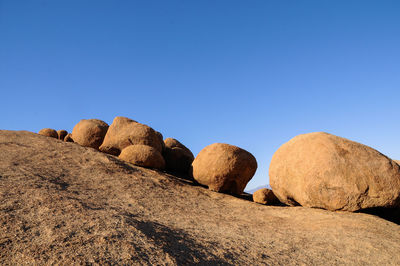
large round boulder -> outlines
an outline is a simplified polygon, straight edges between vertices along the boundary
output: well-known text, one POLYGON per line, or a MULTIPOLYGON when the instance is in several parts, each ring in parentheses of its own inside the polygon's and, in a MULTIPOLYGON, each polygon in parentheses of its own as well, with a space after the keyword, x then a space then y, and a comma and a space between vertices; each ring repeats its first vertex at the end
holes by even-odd
POLYGON ((146 145, 142 145, 132 145, 127 147, 123 149, 119 156, 120 159, 138 166, 147 167, 147 168, 164 169, 165 167, 165 163, 164 159, 161 154, 158 150, 152 147, 146 145))
POLYGON ((64 140, 65 136, 69 133, 65 130, 59 130, 57 131, 58 137, 59 140, 64 140))
POLYGON ((56 130, 49 128, 43 128, 45 129, 41 129, 38 133, 40 135, 41 135, 54 138, 58 138, 58 135, 56 130))
POLYGON ((396 207, 400 205, 400 170, 398 164, 376 150, 362 144, 337 136, 321 132, 316 132, 297 136, 281 146, 275 153, 270 164, 269 175, 271 188, 280 201, 289 205, 299 205, 334 210, 356 211, 362 209, 378 207, 396 207))
POLYGON ((248 183, 255 173, 257 168, 257 162, 253 155, 245 150, 235 146, 221 143, 216 143, 208 146, 201 150, 192 163, 192 171, 194 179, 199 183, 207 186, 214 191, 240 195, 248 183))
POLYGON ((77 143, 85 147, 91 147, 97 150, 102 143, 109 127, 108 124, 101 120, 95 119, 82 119, 79 123, 74 126, 72 133, 72 139, 77 143))
POLYGON ((99 147, 100 151, 110 154, 118 156, 124 148, 133 145, 145 145, 150 146, 154 148, 161 153, 163 149, 162 135, 150 127, 125 117, 116 117, 113 122, 110 126, 104 139, 103 144, 99 147))
POLYGON ((262 188, 254 192, 252 196, 254 202, 267 205, 273 205, 279 203, 279 201, 277 197, 275 195, 272 190, 266 188, 262 188))
POLYGON ((179 173, 188 174, 192 163, 194 159, 193 153, 185 146, 177 140, 172 138, 168 138, 164 140, 165 145, 165 149, 163 154, 166 164, 166 169, 171 172, 175 173, 179 173))

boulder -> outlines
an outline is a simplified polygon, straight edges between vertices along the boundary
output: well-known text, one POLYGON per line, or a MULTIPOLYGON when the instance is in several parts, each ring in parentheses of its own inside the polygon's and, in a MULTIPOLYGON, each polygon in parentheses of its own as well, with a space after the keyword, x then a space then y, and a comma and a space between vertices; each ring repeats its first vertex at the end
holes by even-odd
POLYGON ((101 120, 95 119, 82 119, 79 123, 74 126, 72 133, 72 139, 77 143, 85 147, 91 147, 97 150, 102 143, 109 127, 108 124, 101 120))
POLYGON ((268 205, 273 205, 279 203, 279 201, 277 197, 275 195, 272 190, 266 188, 262 188, 253 193, 253 201, 257 203, 268 205))
POLYGON ((72 138, 72 134, 68 133, 64 138, 64 142, 74 142, 74 140, 72 138))
POLYGON ((157 131, 155 131, 157 136, 158 136, 158 138, 162 146, 162 152, 166 151, 165 150, 165 144, 163 140, 163 136, 162 133, 161 133, 157 131))
POLYGON ((64 140, 65 136, 69 133, 65 130, 59 130, 57 131, 58 137, 59 140, 64 140))
POLYGON ((54 138, 58 138, 58 135, 56 130, 49 128, 43 128, 45 129, 41 129, 38 133, 40 135, 41 135, 54 138))
POLYGON ((116 117, 113 122, 110 126, 104 139, 103 144, 99 147, 100 151, 110 154, 118 156, 124 148, 133 145, 138 145, 138 144, 150 146, 154 148, 161 153, 163 149, 162 135, 150 127, 125 117, 116 117))
POLYGON ((158 150, 152 147, 146 145, 142 145, 132 145, 127 147, 123 149, 119 156, 121 160, 131 163, 135 165, 150 168, 161 169, 165 169, 165 163, 164 159, 161 154, 158 150))
POLYGON ((164 140, 165 145, 165 149, 163 154, 166 164, 166 169, 171 172, 188 174, 192 163, 194 159, 194 157, 191 151, 181 143, 177 140, 172 138, 168 138, 164 140))
POLYGON ((232 145, 220 143, 216 143, 206 147, 197 155, 192 164, 192 171, 194 179, 199 183, 208 186, 212 191, 222 192, 240 195, 256 171, 257 167, 257 162, 253 155, 245 150, 232 145))
POLYGON ((400 172, 399 165, 384 155, 372 148, 350 140, 323 132, 316 132, 297 136, 281 146, 275 153, 270 164, 269 172, 270 184, 272 189, 281 202, 290 205, 297 205, 334 210, 356 211, 362 209, 378 207, 398 207, 400 203, 400 172))

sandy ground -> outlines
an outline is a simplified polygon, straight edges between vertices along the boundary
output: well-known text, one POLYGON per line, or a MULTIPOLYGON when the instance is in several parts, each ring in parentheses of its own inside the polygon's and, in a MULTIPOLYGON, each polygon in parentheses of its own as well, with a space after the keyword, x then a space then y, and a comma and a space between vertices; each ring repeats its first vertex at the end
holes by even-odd
POLYGON ((150 265, 186 265, 190 264, 209 265, 291 265, 295 264, 332 265, 400 265, 400 226, 395 223, 369 214, 358 213, 335 212, 299 207, 277 207, 265 206, 228 195, 216 193, 165 173, 133 166, 120 161, 115 157, 72 143, 67 143, 28 132, 0 131, 0 264, 127 264, 150 265))

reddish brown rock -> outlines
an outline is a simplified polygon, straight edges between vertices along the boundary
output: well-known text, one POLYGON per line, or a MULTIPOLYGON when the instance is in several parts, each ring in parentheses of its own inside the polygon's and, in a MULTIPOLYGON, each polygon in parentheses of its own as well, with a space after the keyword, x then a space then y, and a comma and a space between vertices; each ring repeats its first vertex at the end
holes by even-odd
POLYGON ((97 149, 99 148, 103 141, 108 129, 108 124, 101 120, 95 119, 82 119, 73 129, 72 134, 72 138, 74 141, 82 146, 97 149))
POLYGON ((166 169, 171 172, 188 174, 192 163, 194 159, 194 157, 191 151, 181 143, 177 140, 172 138, 168 138, 164 140, 165 145, 165 149, 163 154, 166 164, 166 169))
POLYGON ((399 165, 384 155, 374 149, 359 143, 323 132, 318 132, 297 136, 281 146, 275 153, 270 164, 269 172, 270 184, 274 193, 281 202, 291 205, 299 205, 334 210, 356 211, 362 209, 378 207, 398 207, 400 203, 400 172, 399 165))
POLYGON ((57 131, 58 137, 59 140, 64 140, 65 136, 69 133, 65 130, 59 130, 57 131))
POLYGON ((64 138, 64 142, 74 142, 74 140, 72 138, 72 134, 68 133, 64 138))
POLYGON ((116 117, 113 122, 110 126, 104 139, 103 144, 99 147, 100 151, 110 154, 115 155, 119 155, 123 149, 129 146, 134 145, 145 145, 150 146, 154 148, 161 153, 163 149, 162 135, 157 133, 155 130, 148 126, 137 122, 128 118, 124 117, 116 117))
POLYGON ((279 199, 275 196, 272 190, 266 188, 262 188, 253 193, 253 201, 257 203, 268 205, 273 205, 279 203, 279 199))
POLYGON ((232 145, 220 143, 216 143, 206 147, 197 155, 192 164, 194 179, 199 183, 207 186, 213 191, 230 193, 238 195, 242 193, 246 185, 253 176, 257 168, 257 162, 253 155, 245 150, 232 145))
POLYGON ((119 157, 120 159, 138 166, 147 167, 147 168, 164 169, 165 167, 165 163, 164 159, 159 151, 152 147, 145 145, 132 145, 123 149, 119 157))
POLYGON ((41 129, 38 133, 40 135, 41 135, 54 138, 58 138, 58 135, 56 130, 48 128, 43 128, 45 129, 41 129))

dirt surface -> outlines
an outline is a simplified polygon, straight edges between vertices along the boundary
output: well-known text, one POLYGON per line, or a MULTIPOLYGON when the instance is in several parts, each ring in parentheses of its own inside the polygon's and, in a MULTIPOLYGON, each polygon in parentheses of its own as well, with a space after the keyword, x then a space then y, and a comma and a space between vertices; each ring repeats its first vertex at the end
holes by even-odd
POLYGON ((359 213, 335 212, 299 207, 268 207, 231 196, 210 191, 164 173, 127 164, 114 157, 92 149, 27 132, 0 131, 0 264, 97 264, 184 265, 196 263, 202 265, 260 265, 267 264, 286 265, 291 264, 336 265, 350 264, 367 265, 400 265, 400 225, 369 214, 359 213))

